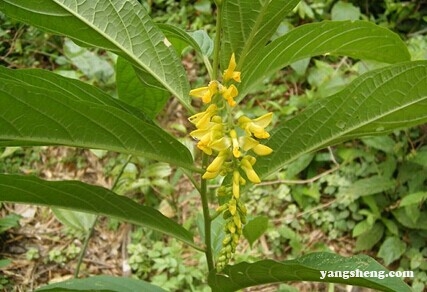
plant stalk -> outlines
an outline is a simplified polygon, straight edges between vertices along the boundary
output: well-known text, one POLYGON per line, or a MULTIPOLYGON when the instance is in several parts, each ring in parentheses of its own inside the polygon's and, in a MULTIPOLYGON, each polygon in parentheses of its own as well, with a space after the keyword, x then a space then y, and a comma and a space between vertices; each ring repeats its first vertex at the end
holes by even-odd
MULTIPOLYGON (((207 191, 207 182, 205 179, 201 179, 201 192, 200 192, 202 204, 203 214, 204 219, 205 247, 205 253, 209 272, 214 269, 214 265, 212 248, 211 241, 211 219, 208 202, 207 191)), ((208 156, 203 153, 202 156, 202 163, 205 169, 208 162, 208 156)))
POLYGON ((217 10, 216 25, 216 33, 214 43, 213 67, 212 74, 213 80, 217 80, 218 78, 219 63, 220 51, 220 44, 221 36, 222 22, 221 17, 222 19, 221 12, 221 5, 220 1, 216 1, 217 10))

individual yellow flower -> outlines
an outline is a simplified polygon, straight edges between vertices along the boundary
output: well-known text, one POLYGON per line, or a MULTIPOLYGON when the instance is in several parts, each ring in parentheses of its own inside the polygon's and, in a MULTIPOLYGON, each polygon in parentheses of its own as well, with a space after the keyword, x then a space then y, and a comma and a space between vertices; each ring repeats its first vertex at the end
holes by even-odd
POLYGON ((238 71, 234 71, 236 67, 235 55, 234 52, 231 56, 230 61, 228 67, 224 72, 223 77, 224 82, 226 82, 232 79, 237 82, 241 82, 240 76, 241 74, 242 73, 238 71))
POLYGON ((210 103, 212 99, 212 98, 218 91, 218 82, 216 81, 210 81, 207 87, 202 87, 191 90, 189 94, 194 97, 201 98, 204 103, 210 103))
POLYGON ((259 144, 253 148, 252 149, 253 152, 260 156, 265 156, 270 154, 274 151, 269 147, 268 146, 261 144, 259 144))
POLYGON ((258 155, 263 156, 271 154, 273 150, 269 147, 262 144, 260 144, 260 142, 249 136, 245 135, 246 136, 239 137, 239 144, 244 151, 248 151, 251 150, 257 154, 258 155))
POLYGON ((196 126, 196 128, 200 129, 205 128, 208 126, 211 119, 216 113, 218 109, 216 105, 215 104, 211 104, 205 111, 201 112, 189 117, 188 120, 196 126))
POLYGON ((224 99, 226 99, 228 103, 231 107, 234 107, 236 105, 236 101, 233 99, 238 96, 238 91, 236 87, 237 86, 231 85, 227 88, 225 86, 223 90, 221 93, 224 99))
POLYGON ((239 157, 241 156, 241 153, 239 149, 240 149, 239 142, 237 138, 237 134, 235 130, 234 129, 230 131, 230 135, 232 142, 232 150, 234 157, 238 158, 239 157))
POLYGON ((255 163, 256 161, 255 157, 248 155, 244 157, 243 157, 241 161, 240 162, 240 166, 244 171, 247 177, 251 182, 256 184, 261 182, 260 178, 258 176, 252 167, 255 163))
POLYGON ((227 150, 231 145, 231 143, 229 137, 225 137, 227 136, 218 139, 215 139, 210 145, 210 147, 214 150, 219 152, 222 151, 227 150))
POLYGON ((245 116, 241 116, 238 120, 239 126, 246 131, 249 135, 253 134, 256 138, 263 139, 269 138, 270 137, 269 132, 265 131, 265 127, 266 127, 271 123, 272 119, 273 113, 270 112, 258 118, 252 120, 245 116))
POLYGON ((228 151, 223 151, 218 154, 218 155, 211 163, 207 168, 205 174, 201 177, 204 179, 212 179, 218 176, 220 173, 222 169, 224 163, 228 155, 228 151))
POLYGON ((232 193, 234 198, 238 199, 240 196, 240 174, 238 170, 236 170, 233 172, 232 187, 232 193))

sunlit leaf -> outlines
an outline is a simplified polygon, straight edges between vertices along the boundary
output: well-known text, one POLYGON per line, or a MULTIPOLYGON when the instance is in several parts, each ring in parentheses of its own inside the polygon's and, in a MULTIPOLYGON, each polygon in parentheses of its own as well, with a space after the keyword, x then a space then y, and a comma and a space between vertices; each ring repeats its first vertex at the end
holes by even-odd
POLYGON ((147 227, 172 236, 194 247, 192 234, 175 222, 161 214, 160 212, 153 208, 141 205, 126 197, 120 196, 109 190, 98 186, 89 185, 78 181, 47 181, 28 176, 0 174, 0 201, 48 206, 68 209, 113 217, 139 225, 147 227))
POLYGON ((397 129, 418 125, 427 122, 427 61, 418 61, 399 64, 380 69, 364 74, 351 83, 347 88, 335 95, 317 100, 312 103, 302 112, 273 130, 267 145, 274 150, 271 155, 259 158, 255 165, 258 174, 264 177, 275 172, 304 154, 357 137, 375 135, 383 135, 397 129))
POLYGON ((58 283, 50 284, 37 289, 36 292, 40 291, 47 292, 75 292, 80 291, 101 292, 133 292, 137 291, 152 292, 162 292, 166 291, 157 286, 151 284, 144 281, 130 278, 106 276, 105 274, 100 276, 95 276, 83 279, 73 279, 58 283))
POLYGON ((0 10, 9 16, 56 34, 66 35, 82 45, 98 47, 112 51, 124 57, 134 65, 148 72, 183 103, 187 108, 191 109, 190 100, 188 95, 189 85, 184 69, 174 49, 165 41, 165 37, 151 19, 138 1, 134 0, 122 0, 110 1, 106 0, 90 1, 58 0, 34 0, 30 1, 12 0, 0 1, 0 10))
POLYGON ((12 142, 8 145, 64 145, 88 148, 95 148, 127 153, 167 162, 193 169, 192 157, 188 149, 170 135, 150 121, 146 120, 140 111, 103 93, 88 85, 76 80, 70 80, 47 71, 33 70, 13 70, 0 67, 0 107, 8 111, 0 111, 0 140, 12 142))
POLYGON ((240 67, 245 64, 246 57, 257 51, 267 43, 273 35, 279 25, 298 3, 301 0, 285 0, 265 1, 243 0, 228 0, 223 2, 222 7, 222 16, 223 32, 221 53, 222 59, 221 63, 223 68, 227 67, 230 56, 234 52, 240 67))
POLYGON ((331 282, 366 287, 383 291, 391 291, 395 292, 412 291, 401 278, 383 277, 357 277, 348 275, 348 279, 342 276, 345 270, 348 273, 357 271, 362 272, 366 271, 376 273, 387 273, 386 269, 371 258, 365 255, 354 256, 348 258, 330 253, 312 253, 297 259, 283 262, 279 262, 271 260, 265 260, 253 263, 244 262, 231 266, 227 266, 220 274, 216 274, 214 270, 209 276, 209 285, 216 291, 227 292, 258 285, 288 281, 304 281, 331 282), (337 271, 336 277, 322 277, 321 271, 337 271), (341 277, 338 276, 341 271, 341 277))
POLYGON ((260 82, 280 69, 297 61, 308 57, 326 54, 337 55, 344 55, 359 59, 370 59, 382 62, 391 63, 406 61, 410 60, 410 56, 404 42, 400 39, 398 35, 385 28, 381 27, 369 22, 361 21, 342 21, 338 22, 324 21, 317 23, 313 23, 300 26, 292 30, 283 36, 276 39, 263 48, 252 52, 242 64, 242 82, 239 86, 239 92, 241 97, 243 97, 260 82))

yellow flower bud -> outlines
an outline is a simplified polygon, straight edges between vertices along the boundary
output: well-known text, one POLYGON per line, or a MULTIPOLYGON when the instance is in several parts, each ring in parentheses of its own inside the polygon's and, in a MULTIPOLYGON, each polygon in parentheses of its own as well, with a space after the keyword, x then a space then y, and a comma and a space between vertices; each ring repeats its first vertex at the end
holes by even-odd
POLYGON ((239 171, 235 170, 233 173, 232 188, 232 193, 234 198, 238 199, 240 196, 240 175, 239 171))
POLYGON ((274 151, 269 147, 268 146, 261 144, 259 144, 252 149, 257 155, 263 156, 271 154, 274 151))
POLYGON ((241 152, 239 150, 239 142, 237 138, 237 134, 235 130, 234 129, 230 131, 230 136, 232 141, 233 151, 233 156, 237 158, 241 156, 241 152))
POLYGON ((230 59, 229 65, 227 69, 224 72, 223 76, 223 80, 226 82, 232 79, 237 82, 241 82, 240 75, 242 74, 238 71, 234 71, 236 67, 235 54, 233 53, 230 59))
POLYGON ((226 158, 227 153, 221 152, 218 155, 211 163, 207 168, 206 170, 209 172, 217 172, 219 173, 224 162, 226 158))
POLYGON ((237 228, 237 229, 241 229, 242 227, 242 223, 240 219, 240 216, 237 214, 233 216, 233 220, 235 225, 237 228))
POLYGON ((237 104, 236 103, 234 100, 235 97, 237 97, 238 93, 237 87, 233 85, 230 86, 221 92, 224 99, 226 99, 229 105, 233 107, 237 104))
POLYGON ((241 161, 241 167, 244 171, 248 179, 253 183, 260 183, 261 181, 260 179, 254 170, 253 170, 252 166, 255 162, 257 160, 253 157, 248 155, 249 156, 245 156, 241 161))

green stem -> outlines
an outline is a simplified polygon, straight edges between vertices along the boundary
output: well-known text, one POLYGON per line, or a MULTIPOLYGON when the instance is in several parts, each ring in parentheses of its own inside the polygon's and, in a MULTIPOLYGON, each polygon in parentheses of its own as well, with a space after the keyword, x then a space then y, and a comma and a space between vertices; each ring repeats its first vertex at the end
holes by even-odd
MULTIPOLYGON (((203 215, 204 219, 205 241, 205 253, 209 272, 210 270, 211 272, 214 268, 213 254, 212 250, 211 239, 211 220, 208 202, 207 191, 207 182, 205 179, 201 179, 201 192, 200 192, 202 203, 203 215)), ((208 156, 204 154, 202 156, 203 166, 206 167, 208 162, 208 156)))
POLYGON ((83 261, 84 256, 88 247, 89 242, 94 232, 95 227, 99 217, 99 215, 97 215, 94 219, 91 226, 86 235, 86 236, 81 252, 80 252, 76 268, 74 274, 74 278, 76 278, 77 279, 79 275, 81 265, 83 261))
MULTIPOLYGON (((74 274, 74 278, 78 278, 79 272, 80 272, 80 268, 84 258, 84 256, 87 250, 89 242, 94 232, 95 227, 98 220, 100 216, 98 215, 97 215, 91 225, 86 236, 81 252, 80 252, 76 268, 74 274)), ((116 187, 121 176, 123 175, 125 168, 128 164, 132 156, 133 155, 129 155, 126 161, 122 167, 112 187, 111 188, 112 191, 114 191, 116 187)))
POLYGON ((218 79, 219 59, 221 34, 222 26, 221 6, 220 1, 216 1, 217 7, 216 28, 216 32, 214 44, 213 67, 213 71, 212 74, 213 80, 217 80, 218 79))

